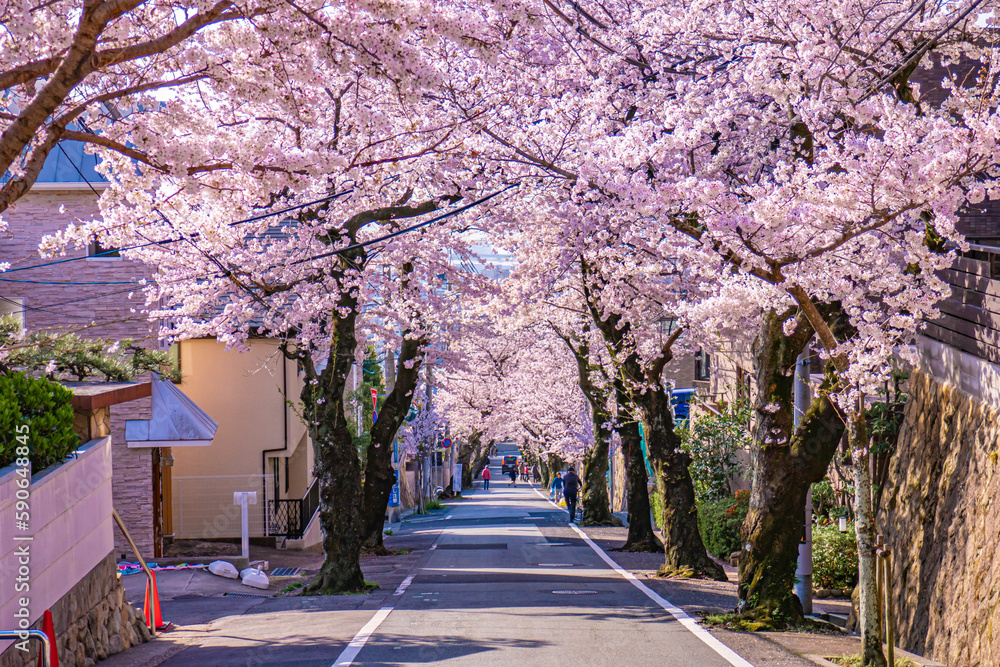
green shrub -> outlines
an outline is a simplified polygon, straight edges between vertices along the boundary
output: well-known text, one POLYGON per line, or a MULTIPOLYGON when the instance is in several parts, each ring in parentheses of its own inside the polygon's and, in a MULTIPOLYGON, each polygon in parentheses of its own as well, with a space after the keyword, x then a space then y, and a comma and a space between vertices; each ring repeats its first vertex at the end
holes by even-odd
POLYGON ((74 414, 71 404, 72 392, 59 384, 43 378, 35 378, 19 373, 12 373, 0 376, 0 468, 15 462, 19 434, 27 435, 33 473, 60 463, 79 445, 79 439, 73 429, 74 414), (26 434, 23 426, 28 426, 26 434))
POLYGON ((848 532, 841 533, 836 524, 814 526, 812 534, 813 540, 813 586, 819 588, 852 589, 858 582, 858 553, 853 523, 848 523, 848 532))
POLYGON ((703 501, 698 505, 699 527, 703 541, 708 552, 717 558, 726 559, 734 552, 741 550, 742 546, 740 531, 749 507, 749 492, 739 490, 735 495, 720 499, 703 501))
POLYGON ((732 496, 730 480, 741 475, 744 468, 737 457, 737 452, 749 448, 752 439, 750 428, 752 409, 750 401, 741 398, 731 402, 721 404, 721 414, 703 414, 696 418, 688 429, 677 429, 682 441, 682 447, 691 457, 689 468, 697 497, 701 500, 721 500, 732 496))
POLYGON ((654 491, 650 496, 650 502, 655 528, 658 530, 662 530, 662 514, 663 510, 662 499, 658 491, 654 491))

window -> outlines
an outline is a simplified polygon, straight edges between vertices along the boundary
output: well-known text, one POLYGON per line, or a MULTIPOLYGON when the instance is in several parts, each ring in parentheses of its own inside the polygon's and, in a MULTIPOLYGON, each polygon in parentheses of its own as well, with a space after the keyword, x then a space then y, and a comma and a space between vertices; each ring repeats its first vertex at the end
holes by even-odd
POLYGON ((750 374, 741 367, 737 366, 736 371, 736 394, 739 399, 750 399, 751 378, 750 374))
POLYGON ((702 349, 699 349, 695 356, 695 373, 694 379, 697 381, 706 381, 710 380, 710 355, 702 349))
POLYGON ((12 297, 0 296, 0 317, 11 317, 20 324, 21 333, 24 332, 24 319, 25 310, 23 297, 12 297))
POLYGON ((105 247, 96 239, 88 245, 88 256, 95 259, 116 258, 120 258, 121 256, 118 249, 111 247, 105 247))

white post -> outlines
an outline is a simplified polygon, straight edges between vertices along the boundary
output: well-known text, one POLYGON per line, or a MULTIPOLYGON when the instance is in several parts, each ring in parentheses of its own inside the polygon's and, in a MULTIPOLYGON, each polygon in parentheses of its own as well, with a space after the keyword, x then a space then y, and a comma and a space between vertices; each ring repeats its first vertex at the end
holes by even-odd
MULTIPOLYGON (((811 486, 806 493, 803 524, 804 540, 800 543, 796 571, 797 582, 794 587, 795 594, 801 602, 804 614, 808 615, 812 613, 812 536, 811 532, 812 514, 811 486)), ((809 383, 809 360, 805 351, 797 359, 796 365, 794 389, 794 423, 797 428, 811 402, 811 393, 809 383)))
POLYGON ((248 505, 257 503, 257 491, 249 491, 247 492, 234 492, 234 505, 239 505, 241 508, 241 539, 242 557, 249 559, 249 516, 248 505))

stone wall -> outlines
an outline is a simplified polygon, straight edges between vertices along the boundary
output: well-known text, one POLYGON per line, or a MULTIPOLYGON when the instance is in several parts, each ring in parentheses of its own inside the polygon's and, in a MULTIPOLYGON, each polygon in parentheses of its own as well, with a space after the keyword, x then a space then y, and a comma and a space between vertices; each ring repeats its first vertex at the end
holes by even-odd
POLYGON ((898 645, 953 667, 982 667, 1000 664, 1000 559, 995 557, 1000 544, 1000 466, 1000 412, 919 371, 910 380, 911 394, 880 510, 879 526, 893 550, 894 590, 898 645))
MULTIPOLYGON (((88 667, 109 656, 150 639, 150 634, 141 613, 128 602, 117 569, 114 554, 110 554, 96 566, 68 593, 61 598, 52 608, 60 664, 66 667, 88 667)), ((24 667, 35 664, 39 642, 31 640, 31 651, 24 652, 13 646, 0 656, 0 667, 24 667)), ((33 626, 41 630, 41 620, 33 626)))

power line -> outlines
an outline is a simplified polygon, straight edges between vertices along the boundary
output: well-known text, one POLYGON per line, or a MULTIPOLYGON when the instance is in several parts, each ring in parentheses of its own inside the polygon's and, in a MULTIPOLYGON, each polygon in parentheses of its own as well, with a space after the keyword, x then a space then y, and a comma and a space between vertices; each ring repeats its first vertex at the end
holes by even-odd
POLYGON ((340 254, 394 238, 425 227, 468 210, 493 198, 517 186, 513 184, 473 202, 432 219, 391 233, 380 237, 348 246, 343 248, 296 261, 293 265, 299 264, 340 254))
MULTIPOLYGON (((109 250, 91 255, 61 259, 30 266, 11 268, 6 273, 36 269, 76 261, 109 255, 109 254, 157 245, 165 245, 171 243, 179 242, 184 239, 177 238, 158 241, 153 241, 142 244, 109 250)), ((352 188, 326 197, 277 211, 248 218, 228 223, 230 227, 261 220, 329 201, 354 192, 352 188)))
POLYGON ((113 285, 126 284, 140 285, 139 281, 87 281, 83 282, 71 281, 48 281, 38 280, 16 279, 0 278, 1 282, 32 284, 52 285, 75 286, 113 285))
MULTIPOLYGON (((412 226, 383 236, 337 250, 297 261, 292 264, 299 264, 339 254, 394 238, 419 229, 466 211, 495 197, 517 186, 513 184, 468 204, 427 221, 412 226)), ((47 312, 54 308, 86 301, 107 296, 111 296, 136 291, 132 288, 117 290, 96 294, 85 297, 37 306, 28 306, 3 296, 0 299, 22 307, 22 311, 27 310, 47 312)), ((174 280, 169 282, 173 283, 226 276, 226 272, 213 272, 174 280)), ((127 283, 122 282, 117 284, 129 284, 139 287, 138 283, 131 282, 127 283)), ((245 286, 236 283, 238 288, 249 291, 245 286)), ((60 283, 65 285, 86 284, 84 283, 60 283)), ((260 299, 256 295, 250 294, 255 298, 260 299)), ((0 278, 0 280, 14 280, 0 278)))

